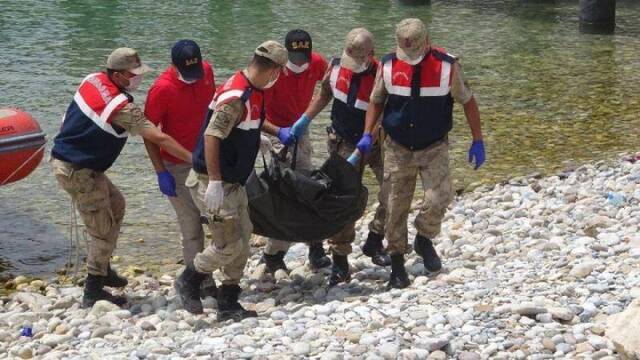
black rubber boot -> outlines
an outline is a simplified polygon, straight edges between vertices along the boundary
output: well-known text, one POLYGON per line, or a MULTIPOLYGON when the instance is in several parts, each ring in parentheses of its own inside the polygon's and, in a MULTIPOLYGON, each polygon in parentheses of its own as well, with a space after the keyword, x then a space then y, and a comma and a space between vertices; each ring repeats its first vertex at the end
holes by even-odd
POLYGON ((201 284, 207 275, 207 274, 197 272, 193 266, 189 264, 175 282, 174 286, 182 302, 184 309, 193 314, 203 314, 203 308, 200 296, 200 290, 201 284))
POLYGON ((389 288, 393 288, 402 289, 407 287, 411 284, 404 266, 404 255, 397 254, 395 255, 391 255, 391 267, 392 269, 388 285, 389 288))
POLYGON ((331 259, 327 256, 322 243, 318 242, 309 244, 309 250, 308 257, 310 265, 312 269, 319 269, 327 267, 331 265, 331 259))
POLYGON ((116 271, 111 268, 110 263, 108 266, 107 275, 104 279, 103 281, 103 285, 106 286, 118 288, 125 287, 128 283, 127 279, 118 275, 116 271))
POLYGON ((259 262, 266 264, 266 272, 273 274, 278 270, 283 270, 288 273, 288 269, 284 261, 284 257, 286 253, 285 251, 280 251, 273 255, 265 254, 264 252, 259 262))
POLYGON ((425 269, 429 272, 437 272, 441 270, 442 266, 441 261, 435 249, 431 240, 425 237, 420 235, 416 235, 414 243, 414 248, 415 252, 423 258, 423 262, 425 269))
POLYGON ((384 236, 373 232, 369 232, 367 239, 365 243, 362 248, 363 254, 371 258, 373 263, 379 266, 387 266, 391 265, 391 259, 383 245, 384 236))
POLYGON ((201 299, 205 299, 206 297, 210 297, 217 298, 218 290, 218 289, 215 282, 211 274, 207 274, 205 278, 201 284, 200 291, 200 297, 201 299))
POLYGON ((343 282, 348 283, 351 279, 350 271, 347 256, 344 256, 333 254, 333 263, 329 280, 329 286, 334 286, 338 284, 343 282))
POLYGON ((223 322, 228 320, 239 321, 246 318, 253 317, 257 317, 257 313, 254 311, 244 309, 238 301, 238 298, 241 292, 241 288, 237 285, 222 285, 219 290, 217 301, 218 311, 217 318, 218 322, 223 322))
POLYGON ((103 288, 106 276, 101 276, 88 274, 86 280, 82 304, 82 308, 91 308, 98 300, 105 300, 117 305, 121 306, 127 303, 126 297, 113 295, 105 290, 103 288))

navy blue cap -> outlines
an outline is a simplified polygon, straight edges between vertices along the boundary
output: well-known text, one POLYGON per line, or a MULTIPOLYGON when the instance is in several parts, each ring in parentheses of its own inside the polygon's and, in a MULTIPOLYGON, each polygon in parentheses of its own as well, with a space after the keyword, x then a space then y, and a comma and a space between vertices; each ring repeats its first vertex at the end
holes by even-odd
POLYGON ((179 40, 173 45, 171 52, 172 63, 175 65, 179 72, 185 80, 193 80, 200 79, 204 76, 204 72, 202 62, 202 57, 200 49, 196 42, 192 40, 179 40))
POLYGON ((295 29, 287 33, 285 39, 285 46, 288 51, 288 56, 291 61, 295 63, 306 62, 311 61, 312 47, 312 41, 309 33, 301 29, 295 29))

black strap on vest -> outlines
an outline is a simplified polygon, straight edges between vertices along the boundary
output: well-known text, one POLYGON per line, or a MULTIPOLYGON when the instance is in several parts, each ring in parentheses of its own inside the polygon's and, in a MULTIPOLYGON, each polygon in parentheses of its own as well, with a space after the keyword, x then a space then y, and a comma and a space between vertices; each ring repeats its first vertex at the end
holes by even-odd
POLYGON ((421 74, 422 62, 419 63, 413 66, 413 71, 411 85, 411 98, 414 99, 418 98, 420 96, 421 80, 421 74))
POLYGON ((423 59, 417 64, 412 66, 413 71, 412 75, 411 88, 411 98, 414 99, 418 98, 420 96, 421 80, 421 75, 422 65, 427 59, 430 53, 426 53, 423 59))
MULTIPOLYGON (((119 135, 125 132, 127 130, 117 125, 112 123, 113 124, 111 124, 115 132, 119 135)), ((129 103, 133 103, 134 101, 134 100, 133 96, 128 93, 124 91, 122 91, 122 95, 123 94, 126 96, 129 103)))
POLYGON ((348 94, 347 99, 347 106, 353 108, 355 107, 355 103, 357 99, 357 96, 361 82, 363 74, 364 73, 353 73, 352 76, 351 80, 348 94))

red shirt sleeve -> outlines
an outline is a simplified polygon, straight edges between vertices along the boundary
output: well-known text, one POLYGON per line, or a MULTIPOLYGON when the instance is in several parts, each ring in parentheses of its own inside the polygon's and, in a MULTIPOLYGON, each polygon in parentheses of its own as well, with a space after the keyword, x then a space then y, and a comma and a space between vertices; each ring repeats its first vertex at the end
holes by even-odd
POLYGON ((205 61, 203 63, 205 67, 205 76, 210 77, 211 82, 213 87, 213 95, 211 96, 214 96, 216 92, 215 73, 212 65, 209 63, 205 61))
POLYGON ((144 114, 153 124, 157 126, 162 123, 166 115, 167 111, 167 102, 164 98, 162 88, 155 83, 150 89, 148 93, 145 105, 144 114))
POLYGON ((315 74, 316 81, 322 81, 326 72, 328 68, 328 63, 324 58, 323 56, 317 53, 314 53, 313 62, 312 66, 313 65, 315 70, 315 74))

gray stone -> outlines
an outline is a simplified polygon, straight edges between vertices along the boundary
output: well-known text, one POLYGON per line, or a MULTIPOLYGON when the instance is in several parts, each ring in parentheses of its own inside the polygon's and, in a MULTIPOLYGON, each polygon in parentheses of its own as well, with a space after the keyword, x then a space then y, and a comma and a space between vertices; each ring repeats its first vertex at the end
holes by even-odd
POLYGON ((460 353, 458 357, 458 360, 481 360, 481 358, 480 354, 474 352, 464 351, 460 353))
POLYGON ((298 342, 291 344, 291 348, 294 355, 308 355, 311 350, 310 344, 306 342, 298 342))
POLYGON ((512 307, 512 311, 515 313, 522 315, 529 316, 535 316, 539 314, 547 312, 546 308, 541 306, 538 306, 531 302, 524 302, 526 303, 519 304, 512 307))
POLYGON ((251 347, 255 346, 255 343, 253 339, 249 336, 244 334, 239 334, 241 335, 236 335, 233 339, 233 343, 239 348, 247 347, 251 347))
POLYGON ((575 277, 578 278, 584 278, 591 274, 595 266, 594 262, 585 262, 575 265, 570 272, 570 275, 575 277))
POLYGON ((621 354, 631 359, 636 358, 640 358, 640 299, 636 299, 622 312, 608 317, 605 333, 606 337, 613 342, 616 350, 621 354))
POLYGON ((444 352, 440 350, 437 350, 433 352, 428 355, 427 360, 446 360, 447 358, 447 354, 444 352))
POLYGON ((552 314, 548 313, 542 313, 537 315, 536 316, 536 320, 541 323, 550 323, 553 321, 552 316, 552 314))
POLYGON ((283 320, 287 319, 287 314, 282 311, 275 311, 271 313, 271 319, 278 321, 279 320, 283 320))
POLYGON ((43 344, 52 348, 54 348, 60 344, 66 342, 72 338, 73 337, 69 334, 62 335, 54 334, 45 334, 40 340, 41 344, 43 344))
POLYGON ((554 319, 565 321, 570 321, 573 319, 574 315, 573 311, 569 308, 565 307, 553 307, 548 310, 554 319))
POLYGON ((565 343, 561 343, 557 345, 556 346, 556 350, 557 352, 561 352, 562 354, 566 354, 572 351, 573 350, 573 346, 569 344, 565 343))
POLYGON ((115 330, 114 328, 108 327, 102 326, 104 327, 99 327, 92 332, 91 337, 92 338, 102 338, 106 335, 113 333, 115 330))
POLYGON ((378 351, 382 357, 386 360, 391 360, 396 359, 396 358, 398 354, 399 348, 398 344, 394 343, 385 343, 378 346, 378 351))
POLYGON ((112 303, 105 300, 100 300, 95 303, 90 312, 90 313, 98 318, 102 317, 104 315, 109 312, 114 311, 119 311, 120 307, 112 303))

